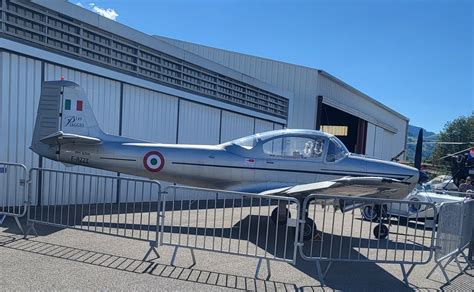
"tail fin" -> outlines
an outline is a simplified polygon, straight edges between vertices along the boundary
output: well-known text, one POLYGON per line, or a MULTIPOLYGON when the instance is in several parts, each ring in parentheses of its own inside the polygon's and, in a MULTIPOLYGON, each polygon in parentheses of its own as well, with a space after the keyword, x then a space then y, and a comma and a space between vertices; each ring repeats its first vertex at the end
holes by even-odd
POLYGON ((59 152, 60 142, 54 140, 54 138, 61 139, 67 136, 69 141, 83 141, 92 139, 100 142, 100 139, 106 135, 100 128, 94 115, 84 91, 80 86, 73 82, 69 81, 48 81, 43 83, 41 93, 33 136, 31 149, 38 154, 52 159, 56 159, 59 152), (71 137, 82 137, 77 140, 72 140, 71 137))

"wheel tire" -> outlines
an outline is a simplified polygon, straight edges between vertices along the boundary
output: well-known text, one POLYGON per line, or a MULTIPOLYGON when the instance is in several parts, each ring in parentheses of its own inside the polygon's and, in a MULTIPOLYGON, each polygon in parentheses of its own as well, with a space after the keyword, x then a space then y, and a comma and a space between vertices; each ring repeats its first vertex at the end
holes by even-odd
POLYGON ((378 220, 379 219, 379 215, 376 211, 372 206, 364 206, 361 210, 362 216, 364 220, 373 222, 378 220))
POLYGON ((273 224, 277 225, 277 221, 278 219, 278 224, 279 226, 284 225, 287 223, 287 219, 291 217, 291 212, 286 208, 285 208, 287 216, 278 216, 278 207, 274 208, 270 216, 273 223, 273 224))
POLYGON ((302 232, 303 232, 303 240, 306 241, 310 240, 318 233, 316 225, 312 219, 308 218, 306 218, 305 221, 302 232))
POLYGON ((376 239, 385 239, 388 237, 389 233, 389 229, 386 225, 382 224, 378 224, 380 225, 375 226, 373 230, 373 233, 376 239))

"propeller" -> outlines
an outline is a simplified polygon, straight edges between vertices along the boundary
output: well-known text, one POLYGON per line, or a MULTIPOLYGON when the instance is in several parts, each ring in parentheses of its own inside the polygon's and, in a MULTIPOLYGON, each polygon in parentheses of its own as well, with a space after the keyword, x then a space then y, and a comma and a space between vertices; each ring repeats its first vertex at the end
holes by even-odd
POLYGON ((419 183, 423 183, 427 181, 429 177, 426 173, 421 171, 421 167, 423 142, 423 129, 420 129, 419 131, 415 152, 414 163, 415 169, 416 167, 419 171, 419 183))

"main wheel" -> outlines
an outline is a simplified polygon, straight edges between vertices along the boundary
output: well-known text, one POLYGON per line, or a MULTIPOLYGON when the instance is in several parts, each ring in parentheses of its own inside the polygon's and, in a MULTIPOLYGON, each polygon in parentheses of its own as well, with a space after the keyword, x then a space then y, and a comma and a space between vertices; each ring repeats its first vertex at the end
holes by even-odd
POLYGON ((376 211, 372 206, 364 206, 361 210, 362 216, 364 220, 371 221, 373 222, 378 220, 379 216, 379 215, 376 211))
POLYGON ((285 225, 287 221, 287 219, 291 217, 291 213, 287 208, 283 208, 286 210, 283 213, 286 215, 284 216, 279 215, 279 206, 272 210, 271 217, 272 222, 276 225, 285 225))
POLYGON ((374 236, 378 239, 385 239, 387 238, 389 234, 389 230, 387 226, 383 224, 378 224, 373 230, 373 232, 374 236))
POLYGON ((305 223, 303 227, 303 240, 306 241, 307 241, 312 239, 318 235, 318 231, 316 225, 313 220, 307 217, 305 220, 305 223))

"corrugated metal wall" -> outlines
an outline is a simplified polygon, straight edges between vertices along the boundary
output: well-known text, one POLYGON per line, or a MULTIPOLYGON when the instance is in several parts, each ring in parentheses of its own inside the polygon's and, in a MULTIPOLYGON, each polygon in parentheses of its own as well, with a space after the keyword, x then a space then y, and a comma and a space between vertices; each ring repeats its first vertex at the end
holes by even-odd
MULTIPOLYGON (((7 52, 0 52, 0 83, 1 87, 0 112, 0 136, 3 140, 0 144, 0 161, 19 162, 31 167, 38 167, 40 158, 29 149, 41 90, 41 80, 57 80, 62 77, 77 83, 86 91, 92 108, 101 127, 107 133, 118 135, 121 130, 121 135, 162 143, 216 144, 254 133, 254 128, 258 132, 281 128, 282 125, 197 103, 159 92, 139 87, 80 71, 7 52)), ((67 175, 55 175, 45 174, 42 179, 41 204, 46 205, 54 202, 69 203, 89 200, 89 181, 84 185, 67 175), (61 197, 67 191, 76 195, 61 197), (71 191, 78 187, 76 192, 71 191)), ((112 202, 116 200, 117 185, 110 181, 106 184, 102 182, 90 190, 94 201, 101 202, 112 202)), ((117 173, 77 166, 68 167, 63 164, 42 158, 42 167, 47 168, 116 176, 117 173)), ((18 196, 12 196, 10 190, 19 188, 3 184, 0 188, 0 201, 5 196, 6 190, 10 191, 10 198, 16 198, 19 204, 22 199, 18 196)), ((33 188, 37 188, 37 182, 33 181, 33 188)), ((37 202, 36 196, 33 203, 37 202)))
MULTIPOLYGON (((41 62, 21 56, 4 52, 0 52, 0 161, 4 161, 22 163, 32 167, 38 167, 38 156, 27 148, 31 145, 31 141, 41 88, 41 62)), ((0 205, 21 205, 24 199, 22 195, 24 189, 19 185, 19 181, 24 174, 14 167, 7 167, 0 172, 0 205)))
POLYGON ((221 137, 220 142, 226 142, 241 137, 250 135, 254 133, 254 127, 255 119, 245 116, 230 112, 226 111, 222 111, 221 132, 221 137))
POLYGON ((149 141, 164 143, 176 143, 176 137, 178 113, 178 98, 158 92, 153 91, 131 85, 125 84, 123 90, 123 103, 122 136, 132 137, 149 141))
POLYGON ((183 100, 181 100, 179 110, 179 120, 178 143, 183 144, 218 144, 219 140, 220 110, 218 109, 191 102, 183 100))
POLYGON ((178 47, 186 50, 240 72, 273 85, 283 90, 293 92, 294 96, 290 103, 288 122, 288 128, 305 128, 314 129, 315 125, 315 114, 317 107, 317 95, 318 74, 317 70, 301 66, 284 63, 268 59, 261 58, 204 46, 158 36, 157 37, 178 47))

